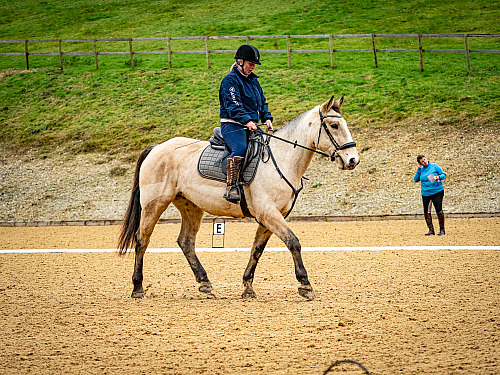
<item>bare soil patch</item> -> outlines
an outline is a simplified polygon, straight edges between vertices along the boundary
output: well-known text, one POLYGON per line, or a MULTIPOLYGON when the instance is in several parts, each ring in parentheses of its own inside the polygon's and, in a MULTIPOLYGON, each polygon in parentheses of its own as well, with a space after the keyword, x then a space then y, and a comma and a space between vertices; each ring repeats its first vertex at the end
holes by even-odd
MULTIPOLYGON (((405 126, 363 129, 351 126, 353 137, 357 141, 361 159, 360 165, 354 171, 342 171, 325 158, 315 157, 305 176, 309 178, 294 210, 292 215, 353 215, 410 214, 421 213, 420 187, 412 181, 417 166, 415 159, 418 154, 425 154, 430 161, 438 163, 446 171, 444 212, 500 212, 499 202, 500 190, 500 129, 498 125, 475 123, 464 123, 460 125, 440 125, 430 121, 405 126)), ((121 219, 128 203, 135 164, 128 156, 92 154, 73 156, 54 152, 50 157, 42 158, 37 150, 28 150, 21 153, 9 150, 7 146, 0 156, 0 221, 110 219, 121 219)), ((178 217, 177 209, 170 207, 163 217, 178 217)))

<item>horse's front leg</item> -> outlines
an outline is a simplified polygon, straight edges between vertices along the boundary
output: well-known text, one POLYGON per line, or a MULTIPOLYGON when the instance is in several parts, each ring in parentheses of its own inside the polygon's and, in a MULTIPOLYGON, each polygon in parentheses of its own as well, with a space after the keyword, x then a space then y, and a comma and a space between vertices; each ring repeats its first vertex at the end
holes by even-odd
POLYGON ((265 214, 262 218, 257 219, 282 240, 290 251, 292 255, 295 267, 296 278, 301 284, 298 289, 299 295, 309 300, 315 299, 315 296, 312 287, 308 279, 308 275, 303 263, 301 255, 301 246, 297 237, 288 226, 285 220, 279 211, 265 214))
POLYGON ((259 225, 255 237, 254 243, 251 250, 250 258, 243 277, 243 284, 245 288, 241 298, 257 298, 257 296, 253 289, 253 282, 255 270, 258 262, 268 241, 272 234, 265 226, 259 225))
POLYGON ((290 250, 294 261, 296 278, 301 284, 298 289, 299 295, 309 300, 315 299, 315 295, 308 279, 308 275, 303 263, 301 255, 301 246, 298 239, 292 231, 288 229, 287 239, 285 243, 290 250))

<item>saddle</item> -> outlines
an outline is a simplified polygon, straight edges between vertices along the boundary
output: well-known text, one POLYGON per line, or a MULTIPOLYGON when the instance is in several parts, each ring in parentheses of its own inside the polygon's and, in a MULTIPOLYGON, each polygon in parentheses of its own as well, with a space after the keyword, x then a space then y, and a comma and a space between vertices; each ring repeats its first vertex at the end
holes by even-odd
MULTIPOLYGON (((222 136, 220 126, 213 129, 214 135, 209 139, 210 145, 203 150, 198 163, 198 171, 201 176, 205 178, 217 180, 222 182, 226 182, 226 171, 227 159, 231 152, 225 142, 222 136)), ((260 161, 263 142, 263 135, 256 131, 252 131, 249 135, 247 151, 245 155, 244 163, 241 170, 239 180, 239 185, 247 185, 251 183, 256 173, 258 165, 260 161)))

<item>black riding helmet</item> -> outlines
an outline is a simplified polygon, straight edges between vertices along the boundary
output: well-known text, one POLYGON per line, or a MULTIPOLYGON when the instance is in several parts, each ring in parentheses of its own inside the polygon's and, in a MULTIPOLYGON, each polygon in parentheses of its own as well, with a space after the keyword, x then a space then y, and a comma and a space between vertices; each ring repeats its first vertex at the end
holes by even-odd
POLYGON ((256 64, 261 65, 260 61, 260 54, 257 48, 251 45, 246 44, 239 47, 235 55, 235 59, 240 59, 251 62, 256 64))

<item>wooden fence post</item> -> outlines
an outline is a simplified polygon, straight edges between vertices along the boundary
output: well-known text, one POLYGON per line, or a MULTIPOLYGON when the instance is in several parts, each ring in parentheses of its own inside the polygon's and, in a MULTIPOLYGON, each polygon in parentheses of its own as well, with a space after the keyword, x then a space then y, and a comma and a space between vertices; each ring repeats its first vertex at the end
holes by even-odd
POLYGON ((286 37, 287 48, 288 62, 288 68, 291 68, 291 54, 290 41, 290 37, 288 34, 286 37))
POLYGON ((172 68, 172 59, 171 42, 171 37, 169 36, 167 40, 168 55, 169 67, 170 68, 172 68))
POLYGON ((468 34, 464 34, 464 36, 466 52, 467 68, 470 73, 470 54, 468 40, 468 34))
POLYGON ((372 34, 372 45, 374 57, 375 65, 376 68, 378 68, 378 64, 376 51, 375 40, 375 36, 376 35, 372 34))
POLYGON ((246 39, 246 44, 249 44, 250 40, 249 36, 247 34, 246 39))
POLYGON ((96 68, 97 71, 98 69, 98 56, 97 52, 96 39, 93 40, 94 56, 96 68))
POLYGON ((130 58, 131 68, 134 68, 133 51, 132 46, 132 40, 130 37, 129 42, 130 58))
POLYGON ((60 65, 60 69, 63 70, 63 66, 62 51, 62 41, 60 38, 58 42, 59 52, 59 57, 60 65))
POLYGON ((210 64, 209 49, 209 42, 208 44, 209 39, 208 36, 205 36, 205 44, 206 56, 207 64, 207 68, 210 68, 210 64))
POLYGON ((28 55, 29 57, 28 48, 28 40, 26 40, 24 41, 25 49, 25 53, 26 65, 26 69, 29 70, 29 59, 28 55))
POLYGON ((418 34, 419 53, 420 67, 420 71, 423 72, 423 58, 422 41, 422 35, 420 34, 418 34))
POLYGON ((334 68, 334 62, 333 45, 333 35, 329 35, 330 52, 331 64, 331 68, 334 68))

